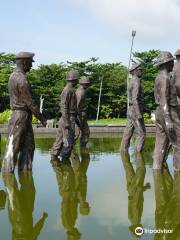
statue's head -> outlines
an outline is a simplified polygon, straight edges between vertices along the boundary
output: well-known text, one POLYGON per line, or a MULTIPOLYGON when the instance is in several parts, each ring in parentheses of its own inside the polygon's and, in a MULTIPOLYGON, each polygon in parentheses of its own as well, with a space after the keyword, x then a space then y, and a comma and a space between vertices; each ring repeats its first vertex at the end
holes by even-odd
POLYGON ((90 80, 89 77, 85 76, 82 76, 81 78, 80 76, 79 83, 82 87, 83 86, 84 89, 88 88, 89 84, 90 84, 90 80))
POLYGON ((129 74, 135 75, 139 77, 141 77, 143 72, 143 67, 142 69, 141 63, 134 63, 129 71, 131 73, 129 74))
POLYGON ((67 81, 73 83, 71 84, 76 85, 78 82, 78 80, 80 76, 79 77, 79 72, 75 70, 72 70, 66 73, 66 79, 67 81))
POLYGON ((174 59, 173 55, 169 52, 167 51, 164 51, 160 52, 160 53, 157 59, 156 66, 157 66, 161 69, 165 69, 164 68, 169 72, 171 72, 173 68, 174 64, 174 59))
POLYGON ((35 54, 31 52, 18 52, 20 53, 16 54, 15 59, 17 66, 18 66, 23 69, 24 72, 29 72, 31 70, 32 66, 32 62, 34 62, 33 58, 35 54))
POLYGON ((177 49, 174 55, 175 55, 175 56, 178 62, 179 60, 180 62, 180 49, 177 49))

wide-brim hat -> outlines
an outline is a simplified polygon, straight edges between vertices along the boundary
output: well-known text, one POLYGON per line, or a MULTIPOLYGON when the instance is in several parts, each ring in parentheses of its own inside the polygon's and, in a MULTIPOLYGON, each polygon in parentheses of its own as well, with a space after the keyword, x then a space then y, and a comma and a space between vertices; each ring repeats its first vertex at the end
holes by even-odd
POLYGON ((90 82, 90 81, 89 77, 85 76, 81 76, 83 77, 80 77, 79 82, 79 84, 89 84, 90 82))
POLYGON ((33 62, 34 62, 33 57, 36 55, 34 53, 30 52, 20 52, 16 54, 15 57, 16 61, 18 59, 31 59, 32 61, 33 62))
POLYGON ((180 56, 180 49, 177 49, 174 55, 176 56, 180 56))
POLYGON ((141 69, 142 69, 142 67, 141 63, 134 63, 130 69, 129 72, 131 72, 138 68, 141 69))
POLYGON ((175 58, 173 56, 170 52, 166 51, 162 51, 159 55, 155 64, 157 66, 159 66, 169 62, 174 61, 175 58))
POLYGON ((78 71, 74 70, 72 70, 66 73, 66 79, 67 81, 71 81, 79 79, 80 76, 78 71))

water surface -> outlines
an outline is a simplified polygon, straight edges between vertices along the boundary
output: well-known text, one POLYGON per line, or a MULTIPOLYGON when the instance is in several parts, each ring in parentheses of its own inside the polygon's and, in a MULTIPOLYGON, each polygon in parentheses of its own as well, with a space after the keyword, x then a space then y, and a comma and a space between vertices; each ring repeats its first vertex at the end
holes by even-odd
MULTIPOLYGON (((115 136, 100 136, 91 138, 87 149, 80 149, 77 143, 72 155, 71 162, 59 162, 55 159, 51 159, 49 151, 53 143, 54 138, 36 138, 36 148, 34 157, 33 172, 30 173, 0 176, 0 240, 22 239, 27 240, 67 240, 97 240, 101 239, 106 240, 117 240, 136 239, 134 236, 134 229, 138 226, 148 229, 173 229, 175 234, 145 234, 140 238, 149 240, 154 239, 179 239, 180 201, 180 178, 178 174, 173 175, 172 164, 172 156, 168 156, 168 164, 162 173, 152 171, 152 159, 154 144, 154 137, 147 137, 144 153, 136 155, 134 148, 134 142, 131 143, 130 154, 121 156, 119 150, 120 138, 115 136)), ((5 146, 5 138, 1 143, 1 160, 3 157, 5 146)))

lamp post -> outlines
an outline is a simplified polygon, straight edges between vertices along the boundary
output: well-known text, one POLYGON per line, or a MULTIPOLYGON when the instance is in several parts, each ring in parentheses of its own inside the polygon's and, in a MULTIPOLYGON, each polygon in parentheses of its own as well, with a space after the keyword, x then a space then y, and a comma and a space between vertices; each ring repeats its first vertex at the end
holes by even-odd
POLYGON ((96 123, 98 121, 99 115, 100 105, 101 97, 102 87, 103 77, 101 77, 101 81, 99 94, 98 105, 97 114, 96 119, 96 123))
POLYGON ((133 30, 132 33, 132 37, 131 46, 129 58, 128 68, 127 81, 127 96, 128 108, 129 106, 129 99, 128 94, 129 80, 129 74, 130 66, 132 58, 132 54, 133 50, 134 39, 136 35, 136 30, 133 30))

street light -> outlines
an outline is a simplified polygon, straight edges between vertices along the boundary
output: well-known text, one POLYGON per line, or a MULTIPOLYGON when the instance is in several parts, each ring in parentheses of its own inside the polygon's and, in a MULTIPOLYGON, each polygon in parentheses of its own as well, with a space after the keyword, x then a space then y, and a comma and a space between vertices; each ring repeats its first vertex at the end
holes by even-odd
POLYGON ((128 67, 127 82, 127 96, 128 108, 129 106, 129 99, 128 94, 129 80, 129 74, 130 66, 132 58, 132 54, 133 50, 134 39, 136 35, 136 30, 132 30, 132 39, 130 52, 129 59, 128 67))
POLYGON ((98 104, 97 114, 96 119, 96 123, 98 121, 99 117, 100 106, 101 96, 102 89, 103 77, 99 78, 101 79, 100 89, 99 93, 98 104))

